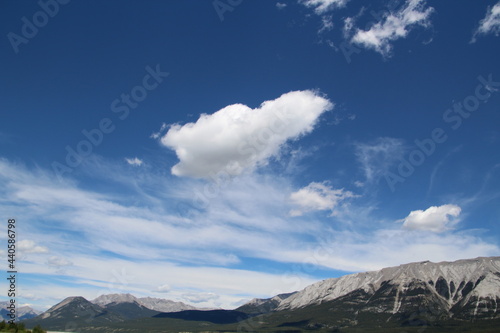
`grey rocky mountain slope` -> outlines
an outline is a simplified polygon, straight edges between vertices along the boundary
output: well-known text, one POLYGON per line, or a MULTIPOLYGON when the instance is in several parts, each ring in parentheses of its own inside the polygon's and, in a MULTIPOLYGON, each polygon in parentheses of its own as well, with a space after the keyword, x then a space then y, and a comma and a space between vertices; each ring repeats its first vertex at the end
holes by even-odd
MULTIPOLYGON (((22 306, 16 308, 16 315, 18 320, 22 320, 29 319, 35 317, 41 313, 41 311, 36 310, 29 306, 22 306)), ((0 314, 2 319, 8 321, 10 320, 10 317, 6 315, 10 312, 6 310, 9 303, 10 302, 0 302, 0 314)))
POLYGON ((295 293, 286 293, 284 294, 280 294, 275 296, 271 298, 264 299, 260 298, 255 298, 234 310, 244 312, 250 314, 257 314, 266 313, 275 310, 283 301, 295 293))
POLYGON ((294 310, 329 302, 335 302, 342 306, 341 300, 346 304, 357 304, 355 311, 393 314, 427 311, 437 318, 449 318, 469 320, 475 318, 500 318, 500 312, 500 284, 500 257, 481 258, 435 263, 429 261, 413 263, 387 268, 377 271, 360 273, 348 275, 338 278, 324 280, 309 286, 284 300, 276 307, 275 311, 294 310))

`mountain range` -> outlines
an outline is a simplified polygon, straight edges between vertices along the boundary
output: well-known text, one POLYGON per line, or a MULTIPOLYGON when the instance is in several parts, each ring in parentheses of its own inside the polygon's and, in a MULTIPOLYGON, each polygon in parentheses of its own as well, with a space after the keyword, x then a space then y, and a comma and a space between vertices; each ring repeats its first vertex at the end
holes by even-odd
MULTIPOLYGON (((41 312, 34 309, 28 306, 22 306, 16 309, 16 315, 18 316, 17 320, 23 320, 33 318, 40 314, 41 312)), ((10 302, 0 302, 0 313, 2 320, 10 321, 8 320, 12 319, 6 315, 10 312, 6 309, 10 302)))
POLYGON ((36 317, 25 320, 25 324, 29 326, 39 323, 51 329, 62 330, 68 330, 77 327, 83 327, 91 325, 105 325, 122 322, 139 318, 145 318, 152 317, 161 313, 170 312, 177 312, 187 310, 193 310, 198 308, 182 303, 164 299, 147 297, 142 298, 138 298, 130 294, 110 294, 106 295, 102 295, 91 301, 79 296, 68 297, 62 301, 36 317))
POLYGON ((82 332, 111 332, 120 330, 129 332, 230 331, 292 331, 313 330, 335 332, 356 332, 360 331, 385 332, 422 332, 424 328, 428 332, 499 332, 500 322, 500 257, 489 257, 447 262, 433 263, 428 261, 406 264, 377 271, 358 273, 325 280, 313 284, 298 292, 277 295, 267 299, 254 299, 234 310, 200 310, 179 302, 147 298, 137 298, 129 294, 102 295, 91 302, 81 297, 69 297, 37 317, 25 321, 28 327, 38 324, 50 329, 67 330, 73 326, 82 332))
POLYGON ((181 302, 177 302, 165 299, 148 297, 137 298, 133 295, 126 293, 128 294, 112 294, 102 295, 91 301, 93 303, 103 307, 108 307, 113 304, 130 303, 136 303, 148 309, 160 312, 176 312, 186 310, 198 310, 198 308, 181 302))
POLYGON ((495 301, 500 295, 500 257, 494 258, 480 258, 473 260, 460 260, 455 262, 433 263, 428 261, 387 268, 375 272, 359 273, 338 278, 325 280, 312 285, 282 301, 276 310, 283 310, 296 309, 331 301, 344 297, 354 292, 365 294, 371 298, 382 291, 395 301, 385 311, 393 313, 401 312, 405 306, 409 303, 407 299, 415 289, 419 292, 414 296, 419 297, 424 294, 435 302, 437 307, 449 316, 480 317, 491 317, 496 310, 495 301))

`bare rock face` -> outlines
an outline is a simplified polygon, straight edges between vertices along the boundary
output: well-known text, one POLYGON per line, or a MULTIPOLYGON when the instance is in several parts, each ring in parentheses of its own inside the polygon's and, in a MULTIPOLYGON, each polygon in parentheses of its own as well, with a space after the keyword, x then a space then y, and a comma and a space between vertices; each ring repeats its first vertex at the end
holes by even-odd
POLYGON ((318 282, 282 300, 274 310, 278 311, 295 310, 330 302, 334 302, 339 307, 343 307, 343 311, 350 309, 357 314, 362 313, 369 313, 390 314, 392 319, 404 320, 416 315, 429 320, 457 319, 461 320, 492 319, 500 318, 500 289, 500 257, 489 257, 449 262, 433 263, 428 261, 407 264, 383 269, 378 271, 359 273, 318 282))

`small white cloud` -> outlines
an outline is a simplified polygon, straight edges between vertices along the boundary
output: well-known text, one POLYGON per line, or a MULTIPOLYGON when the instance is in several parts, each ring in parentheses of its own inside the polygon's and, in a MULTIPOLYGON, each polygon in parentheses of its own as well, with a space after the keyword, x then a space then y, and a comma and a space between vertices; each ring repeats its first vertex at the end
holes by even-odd
POLYGON ((336 51, 340 50, 339 49, 335 44, 334 42, 329 39, 327 39, 323 41, 328 45, 328 46, 336 51))
POLYGON ((333 29, 334 26, 333 21, 333 17, 330 15, 324 15, 321 17, 322 21, 322 26, 320 30, 319 29, 319 33, 321 33, 325 31, 329 31, 333 29))
POLYGON ((328 124, 339 125, 343 121, 347 119, 352 121, 356 119, 356 115, 354 114, 347 114, 340 111, 338 112, 336 112, 333 116, 333 120, 328 124))
POLYGON ((479 22, 479 26, 475 32, 473 36, 471 41, 472 43, 476 41, 476 35, 485 35, 490 33, 494 33, 496 37, 500 35, 500 1, 493 6, 494 7, 489 7, 486 14, 485 18, 479 22))
POLYGON ((169 285, 168 284, 164 284, 162 285, 157 287, 156 292, 162 293, 166 293, 170 291, 171 289, 169 285))
POLYGON ((130 165, 135 166, 141 166, 143 163, 144 162, 140 159, 136 157, 132 158, 134 159, 130 158, 125 158, 126 162, 130 165))
POLYGON ((282 95, 278 99, 263 102, 258 108, 252 109, 245 105, 239 104, 230 105, 212 114, 202 114, 196 122, 183 125, 172 125, 166 134, 161 140, 162 144, 175 151, 180 162, 170 169, 173 175, 200 178, 207 178, 223 173, 233 176, 239 175, 245 171, 267 164, 270 158, 278 156, 282 147, 287 141, 296 139, 312 131, 321 114, 333 107, 332 103, 313 91, 307 90, 290 92, 282 95))
POLYGON ((356 187, 361 188, 365 186, 365 184, 363 182, 359 181, 355 181, 354 184, 356 187))
MULTIPOLYGON (((351 42, 376 51, 384 56, 389 56, 392 50, 392 42, 398 39, 406 37, 412 28, 416 26, 428 27, 430 24, 429 18, 434 9, 431 7, 426 8, 426 0, 407 0, 404 6, 396 12, 389 13, 379 22, 375 24, 368 30, 357 29, 351 40, 351 42)), ((344 31, 352 30, 352 26, 348 25, 352 22, 348 21, 347 26, 344 26, 344 31)))
POLYGON ((277 4, 276 2, 276 7, 280 10, 281 10, 287 7, 287 4, 278 2, 277 4))
POLYGON ((159 139, 163 134, 167 128, 169 126, 165 123, 163 123, 159 131, 157 132, 153 132, 150 136, 150 138, 155 139, 159 139))
POLYGON ((413 230, 424 230, 439 233, 450 229, 459 221, 457 219, 461 212, 461 208, 458 206, 450 204, 446 204, 438 207, 433 205, 424 211, 420 210, 412 211, 407 217, 402 220, 404 229, 413 230))
POLYGON ((59 257, 55 256, 51 256, 47 261, 46 263, 47 265, 52 267, 59 268, 67 266, 72 266, 73 264, 72 262, 64 258, 59 257))
POLYGON ((349 38, 352 34, 352 30, 353 32, 355 22, 355 18, 351 17, 348 17, 344 19, 343 34, 344 38, 349 38))
POLYGON ((300 216, 307 212, 313 211, 330 210, 333 212, 339 203, 345 199, 355 197, 354 193, 340 189, 334 189, 330 186, 323 183, 312 182, 305 187, 295 192, 290 195, 290 202, 299 208, 290 211, 290 216, 300 216))
POLYGON ((49 252, 48 248, 41 246, 37 245, 34 241, 30 240, 22 240, 17 243, 17 249, 24 254, 28 254, 29 253, 34 254, 45 253, 49 252))
POLYGON ((356 150, 355 153, 358 160, 362 164, 362 169, 368 182, 375 182, 386 174, 391 166, 392 166, 398 161, 402 159, 405 150, 403 141, 399 139, 386 137, 380 137, 372 143, 359 143, 355 145, 356 150))
POLYGON ((344 7, 349 0, 299 0, 299 3, 303 4, 305 6, 314 10, 316 14, 321 15, 325 14, 327 12, 337 8, 341 8, 344 7))

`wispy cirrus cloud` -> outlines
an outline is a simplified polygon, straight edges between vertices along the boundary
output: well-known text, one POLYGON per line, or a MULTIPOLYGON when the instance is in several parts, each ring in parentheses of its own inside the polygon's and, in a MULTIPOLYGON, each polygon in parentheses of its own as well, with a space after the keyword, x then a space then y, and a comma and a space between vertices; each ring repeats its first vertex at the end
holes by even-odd
POLYGON ((46 263, 48 266, 53 267, 59 270, 64 267, 68 266, 72 266, 73 264, 71 261, 65 258, 60 257, 56 256, 50 256, 46 262, 46 263))
POLYGON ((459 260, 465 258, 475 258, 481 256, 496 256, 500 251, 498 244, 486 241, 482 237, 483 231, 474 230, 452 231, 441 233, 434 233, 423 230, 408 230, 386 226, 373 231, 369 234, 353 231, 344 230, 330 233, 326 232, 323 238, 322 245, 317 248, 316 252, 323 255, 318 257, 318 262, 325 266, 348 271, 361 271, 376 270, 386 267, 394 266, 404 263, 430 260, 435 262, 459 260))
MULTIPOLYGON (((215 291, 221 296, 219 300, 199 300, 205 306, 219 306, 230 307, 233 302, 240 301, 243 293, 265 296, 279 285, 281 274, 253 274, 250 270, 243 273, 248 277, 253 276, 261 283, 260 290, 255 290, 247 284, 244 291, 237 288, 241 281, 221 287, 220 274, 233 280, 239 270, 229 267, 240 263, 239 255, 288 262, 298 259, 292 255, 288 255, 288 242, 295 244, 301 243, 302 232, 312 233, 311 226, 301 226, 299 221, 290 231, 290 224, 286 219, 285 197, 277 185, 251 177, 235 182, 211 205, 202 213, 187 217, 180 217, 175 211, 125 204, 120 196, 83 190, 71 182, 61 184, 40 170, 33 172, 24 167, 0 160, 0 182, 4 187, 0 202, 0 208, 8 214, 17 212, 22 235, 39 241, 20 241, 20 247, 31 255, 22 262, 24 276, 57 274, 75 289, 71 292, 63 288, 57 288, 59 297, 63 298, 81 289, 89 292, 108 291, 112 287, 113 291, 141 293, 147 296, 149 291, 167 290, 165 285, 172 286, 169 295, 185 301, 193 300, 181 296, 186 290, 215 291), (112 271, 120 271, 124 266, 135 275, 142 269, 149 277, 140 282, 134 278, 118 278, 113 276, 112 271), (169 280, 151 279, 151 274, 163 278, 167 269, 169 277, 178 276, 169 280), (149 262, 147 269, 136 266, 138 262, 149 262), (276 243, 275 232, 282 234, 283 238, 276 243), (209 274, 220 277, 217 281, 208 279, 209 274), (56 232, 46 233, 47 223, 56 232), (198 282, 197 276, 204 276, 203 283, 198 282), (24 227, 25 221, 29 221, 29 229, 24 227), (25 207, 21 213, 17 210, 19 206, 25 207), (129 281, 125 284, 119 284, 120 280, 129 281), (50 244, 50 249, 41 245, 50 244)), ((179 186, 192 188, 193 182, 189 181, 170 189, 170 200, 182 200, 184 192, 179 186)), ((34 293, 40 298, 44 298, 39 289, 26 287, 28 293, 34 293)), ((195 185, 202 189, 205 183, 197 180, 195 185)), ((306 276, 303 286, 314 281, 306 276)), ((158 183, 160 179, 147 179, 152 183, 158 183)), ((105 167, 95 170, 109 170, 105 167)))
POLYGON ((368 182, 376 182, 387 173, 391 166, 404 157, 405 148, 403 140, 395 138, 385 137, 380 137, 372 142, 355 144, 355 154, 360 164, 366 180, 368 182))
MULTIPOLYGON (((494 254, 498 246, 468 232, 449 230, 439 233, 384 224, 368 215, 364 216, 370 223, 359 221, 360 215, 350 215, 344 210, 363 211, 361 199, 346 208, 342 202, 353 197, 349 191, 335 189, 324 183, 314 183, 295 191, 289 179, 275 175, 256 174, 241 176, 219 193, 216 200, 202 210, 189 216, 179 216, 175 211, 175 204, 165 207, 129 204, 129 193, 99 193, 82 189, 76 183, 68 182, 61 184, 42 170, 32 170, 0 160, 0 182, 5 190, 1 193, 0 208, 8 214, 17 211, 20 227, 29 221, 29 227, 21 230, 24 238, 40 240, 28 247, 47 246, 49 251, 34 251, 22 264, 24 277, 36 280, 22 286, 26 294, 53 304, 69 295, 78 294, 91 299, 103 293, 129 292, 139 296, 151 296, 162 290, 173 300, 188 302, 200 301, 199 306, 232 308, 245 299, 264 297, 300 289, 315 281, 314 268, 351 271, 375 269, 417 260, 447 260, 494 254), (334 210, 342 208, 342 216, 330 216, 324 221, 314 216, 289 218, 290 209, 300 209, 302 213, 315 210, 334 210), (245 259, 291 265, 280 272, 245 268, 245 259), (298 206, 294 206, 289 199, 296 192, 298 206), (369 233, 357 229, 369 227, 373 230, 369 233), (219 298, 203 297, 212 292, 219 298), (307 265, 308 269, 301 269, 301 264, 307 265), (53 230, 47 233, 47 224, 53 230)), ((190 193, 203 190, 207 183, 201 180, 176 178, 177 182, 157 189, 167 199, 163 205, 188 198, 190 193)), ((139 188, 164 183, 163 175, 140 179, 139 188)), ((122 172, 138 172, 136 168, 118 169, 104 166, 95 170, 110 170, 122 172)), ((133 179, 127 173, 118 179, 133 179)))

